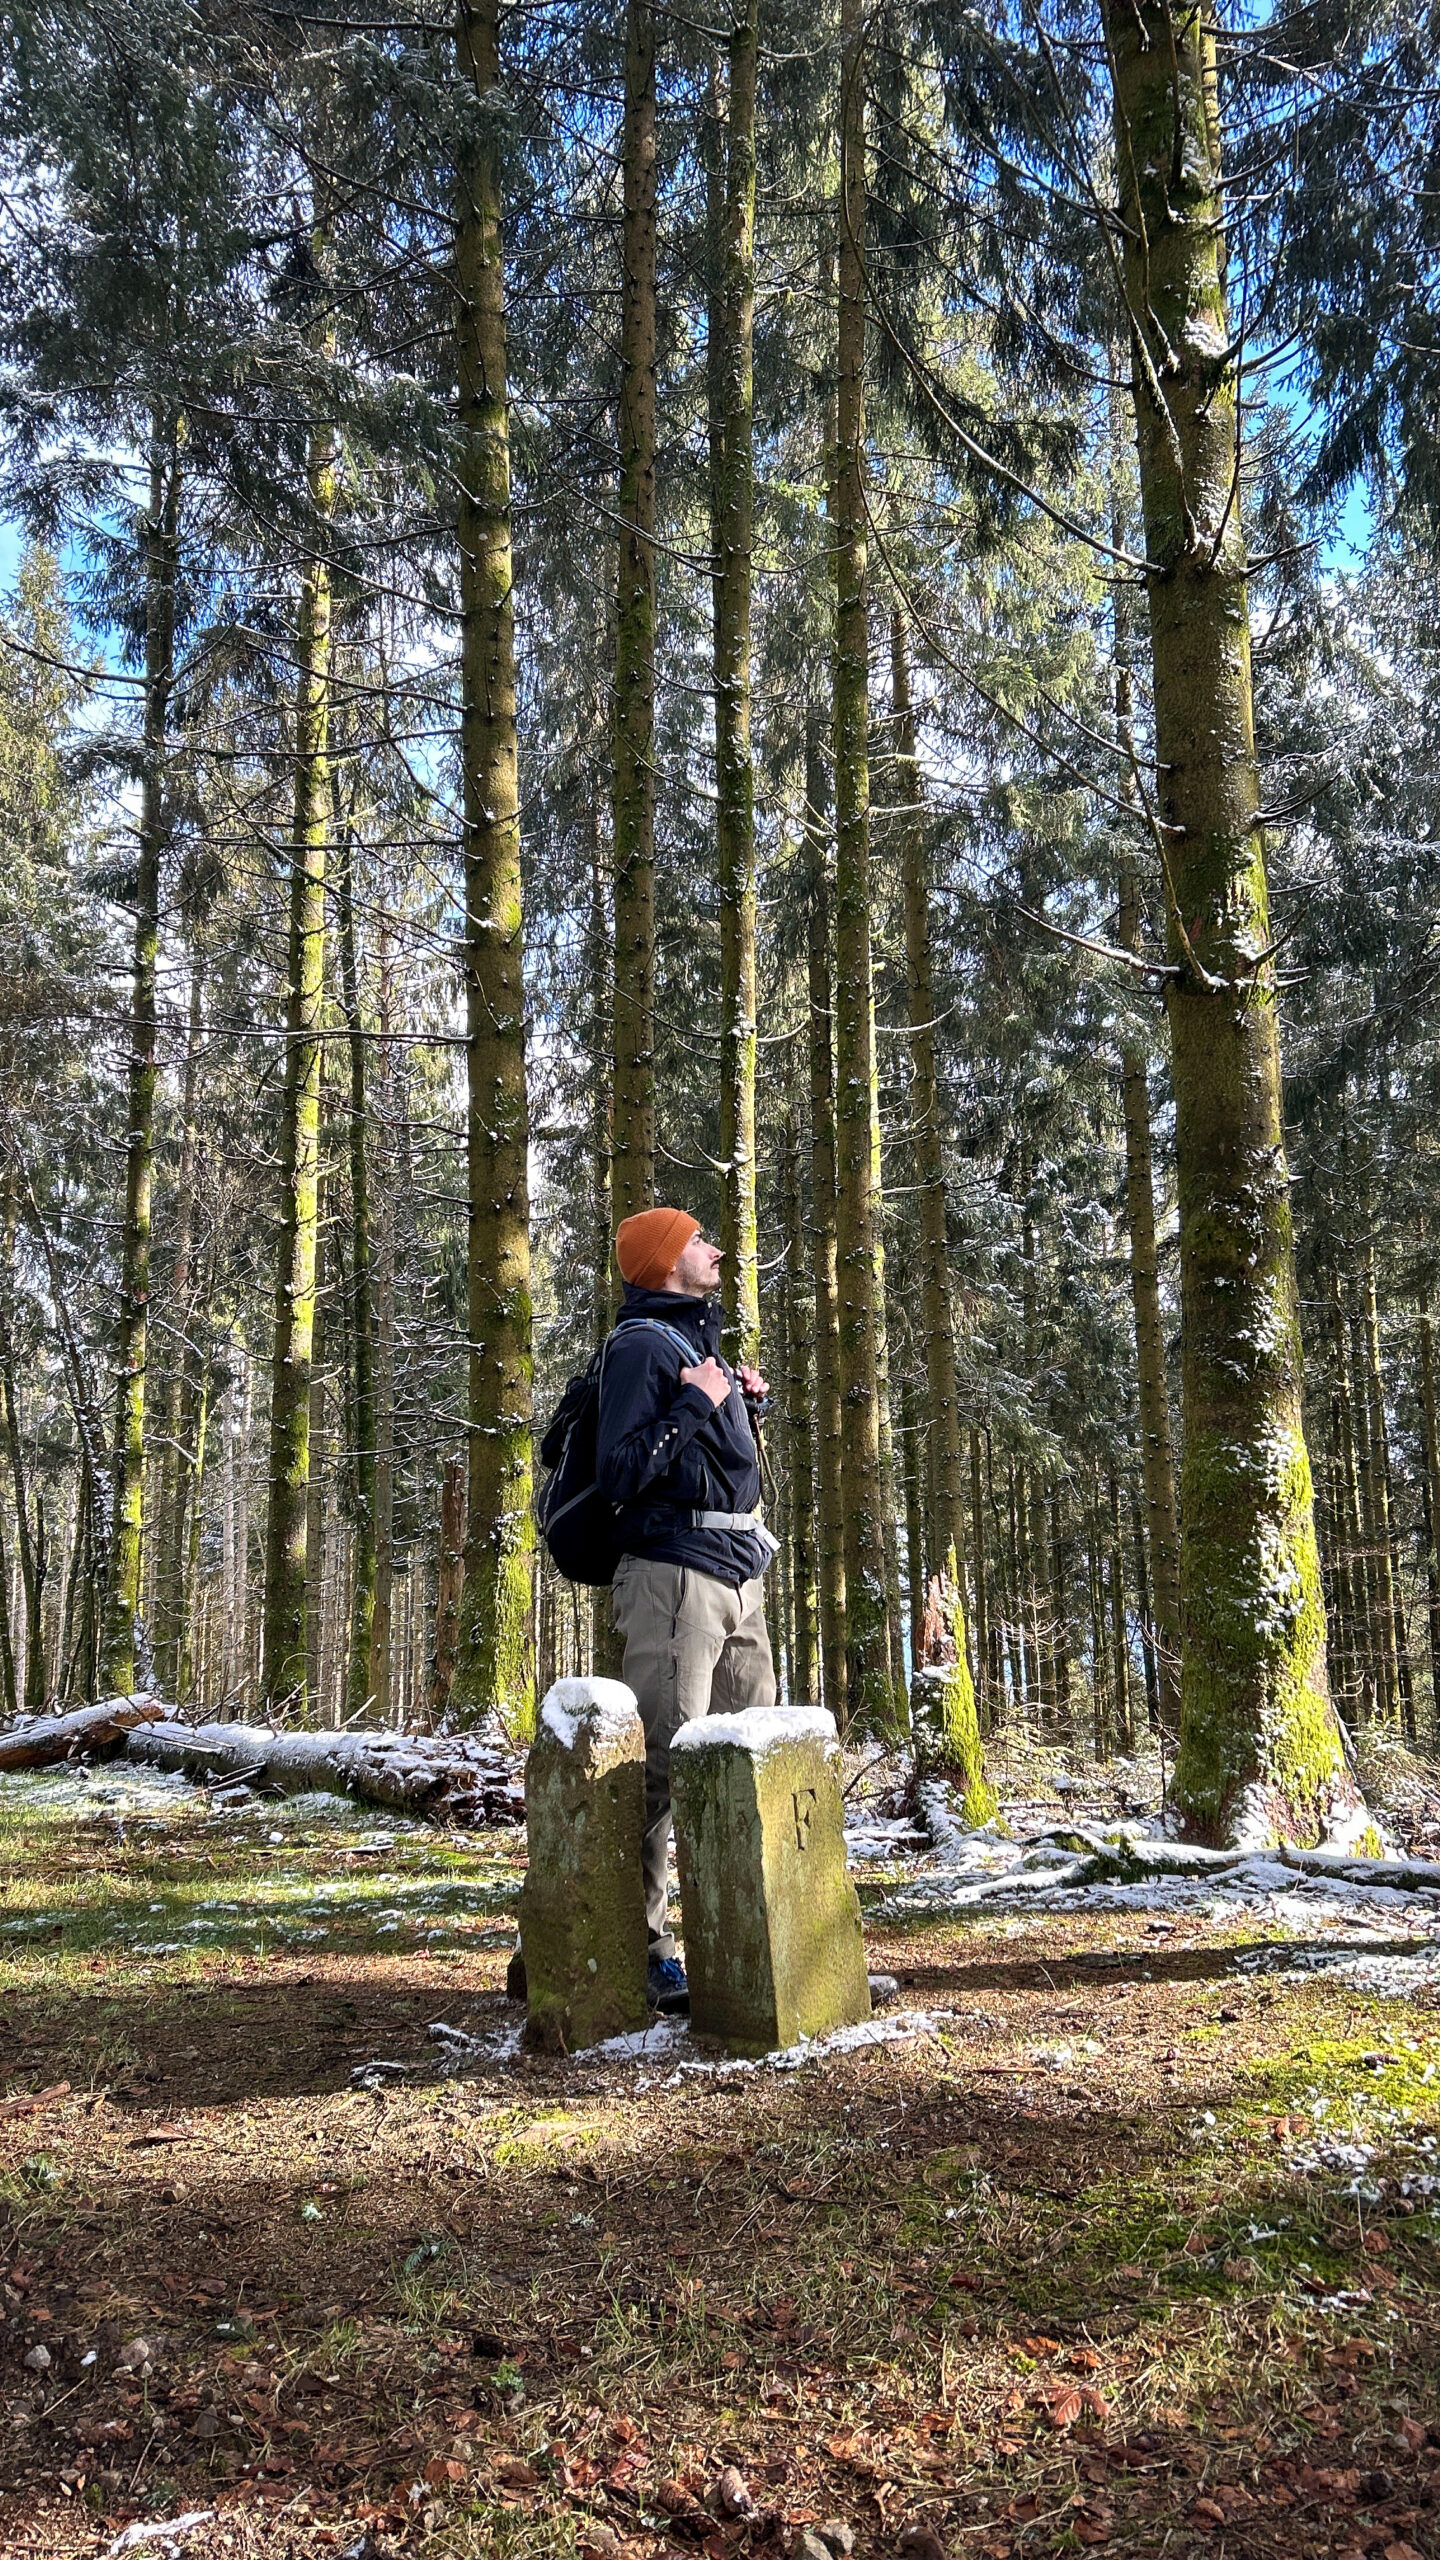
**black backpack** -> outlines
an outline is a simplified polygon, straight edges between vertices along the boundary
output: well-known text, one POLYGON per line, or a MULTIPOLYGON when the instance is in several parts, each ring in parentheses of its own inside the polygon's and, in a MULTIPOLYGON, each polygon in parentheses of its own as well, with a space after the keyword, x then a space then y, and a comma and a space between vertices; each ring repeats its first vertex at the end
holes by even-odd
MULTIPOLYGON (((609 1586, 623 1551, 617 1535, 618 1508, 601 1494, 597 1481, 597 1430, 604 1362, 616 1335, 612 1332, 581 1375, 571 1378, 538 1447, 542 1464, 550 1471, 535 1500, 536 1522, 552 1559, 562 1576, 578 1583, 609 1586)), ((694 1365, 698 1356, 694 1345, 680 1330, 654 1318, 634 1318, 622 1331, 641 1323, 662 1334, 682 1354, 682 1365, 694 1365)))

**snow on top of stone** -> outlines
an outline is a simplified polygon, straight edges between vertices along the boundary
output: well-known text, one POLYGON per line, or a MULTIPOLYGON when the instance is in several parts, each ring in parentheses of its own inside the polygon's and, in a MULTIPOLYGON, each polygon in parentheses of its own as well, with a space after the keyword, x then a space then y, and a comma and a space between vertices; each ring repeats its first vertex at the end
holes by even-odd
POLYGON ((599 1740, 619 1740, 627 1733, 638 1712, 635 1694, 624 1682, 596 1676, 575 1676, 557 1680, 546 1694, 541 1709, 541 1720, 547 1731, 569 1751, 575 1747, 582 1725, 599 1740))
POLYGON ((761 1756, 792 1741, 814 1739, 831 1745, 838 1742, 835 1718, 829 1711, 813 1706, 773 1707, 692 1718, 672 1738, 671 1751, 732 1744, 761 1756))

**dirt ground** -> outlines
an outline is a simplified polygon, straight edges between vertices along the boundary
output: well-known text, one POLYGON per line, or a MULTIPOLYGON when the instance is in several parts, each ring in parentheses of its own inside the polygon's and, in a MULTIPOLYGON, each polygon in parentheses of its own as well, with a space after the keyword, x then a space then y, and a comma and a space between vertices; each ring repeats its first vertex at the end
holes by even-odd
POLYGON ((9 2554, 353 2555, 771 2554, 1034 2555, 1093 2548, 1149 2554, 1440 2553, 1440 1967, 1435 1940, 1331 1926, 1322 1955, 1258 1917, 1104 1911, 886 1918, 889 1871, 861 1872, 872 1962, 900 1978, 895 2042, 743 2071, 671 2033, 639 2060, 543 2062, 519 2054, 502 1988, 522 1848, 513 1832, 445 1838, 326 1805, 217 1812, 204 1796, 101 1774, 9 1785, 0 1805, 0 2549, 9 2554))

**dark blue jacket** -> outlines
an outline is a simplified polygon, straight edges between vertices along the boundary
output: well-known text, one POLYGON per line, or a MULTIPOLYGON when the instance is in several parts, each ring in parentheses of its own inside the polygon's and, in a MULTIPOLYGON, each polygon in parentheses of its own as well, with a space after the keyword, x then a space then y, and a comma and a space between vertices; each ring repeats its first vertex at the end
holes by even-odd
POLYGON ((597 1478, 602 1495, 619 1506, 618 1533, 623 1551, 696 1569, 736 1587, 763 1572, 771 1551, 754 1534, 693 1527, 689 1516, 696 1510, 753 1512, 761 1500, 761 1475, 747 1400, 736 1382, 726 1403, 716 1407, 699 1387, 680 1385, 679 1369, 719 1354, 720 1315, 716 1302, 627 1285, 615 1332, 606 1351, 597 1428, 597 1478), (636 1316, 657 1319, 694 1342, 692 1359, 684 1363, 676 1346, 636 1316))

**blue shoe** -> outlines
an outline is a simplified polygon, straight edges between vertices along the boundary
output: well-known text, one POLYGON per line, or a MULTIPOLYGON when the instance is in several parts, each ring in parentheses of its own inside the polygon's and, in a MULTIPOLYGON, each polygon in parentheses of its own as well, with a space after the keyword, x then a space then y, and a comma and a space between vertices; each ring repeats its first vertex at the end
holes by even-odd
POLYGON ((688 1981, 683 1965, 675 1957, 658 1957, 652 1954, 648 1963, 647 1990, 650 2007, 661 2014, 685 2016, 689 2014, 690 2000, 688 1981))

